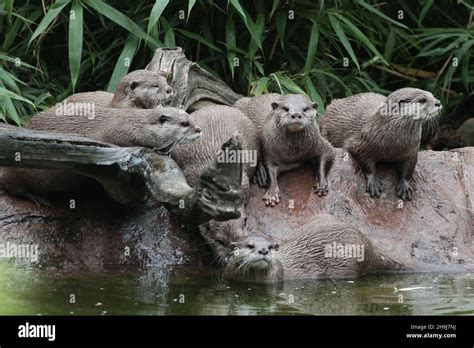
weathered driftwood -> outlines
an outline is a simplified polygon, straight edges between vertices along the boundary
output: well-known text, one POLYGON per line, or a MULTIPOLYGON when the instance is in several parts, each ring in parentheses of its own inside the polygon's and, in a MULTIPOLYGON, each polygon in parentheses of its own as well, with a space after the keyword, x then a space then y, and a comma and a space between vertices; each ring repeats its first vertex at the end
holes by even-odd
MULTIPOLYGON (((171 158, 154 153, 151 149, 139 148, 124 148, 93 140, 85 137, 65 134, 51 133, 0 125, 0 166, 9 167, 20 167, 44 169, 59 169, 90 177, 101 183, 104 188, 116 201, 126 204, 135 204, 143 202, 146 197, 152 197, 163 204, 184 223, 201 223, 211 219, 224 220, 240 216, 237 205, 243 197, 240 188, 242 164, 226 164, 216 163, 203 174, 200 185, 194 189, 188 185, 181 170, 171 158)), ((232 139, 222 146, 238 150, 241 146, 238 139, 232 139)))
POLYGON ((242 96, 236 93, 223 82, 219 79, 200 67, 197 63, 191 61, 186 58, 183 51, 179 46, 175 48, 158 48, 155 52, 153 59, 148 65, 146 69, 158 72, 159 71, 165 72, 169 77, 170 84, 176 93, 172 106, 180 107, 182 104, 187 111, 193 111, 208 103, 212 103, 228 105, 232 105, 242 96))

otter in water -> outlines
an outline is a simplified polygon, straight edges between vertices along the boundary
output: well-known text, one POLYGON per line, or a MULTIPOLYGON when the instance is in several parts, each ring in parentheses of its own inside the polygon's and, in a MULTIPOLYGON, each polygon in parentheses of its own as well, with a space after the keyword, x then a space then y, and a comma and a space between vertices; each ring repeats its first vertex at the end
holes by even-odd
POLYGON ((392 93, 387 97, 374 93, 363 93, 333 101, 328 107, 320 122, 321 133, 334 147, 344 147, 354 158, 366 176, 367 184, 366 190, 373 197, 379 198, 382 190, 376 171, 376 162, 395 162, 400 179, 395 193, 404 200, 410 200, 412 196, 412 189, 409 182, 412 177, 416 165, 422 133, 422 124, 429 122, 433 122, 442 109, 441 102, 429 92, 420 89, 410 88, 402 88, 392 93))
POLYGON ((305 162, 313 162, 317 168, 316 174, 315 192, 321 196, 328 192, 327 174, 332 166, 335 154, 334 150, 330 143, 321 136, 315 120, 317 103, 313 103, 307 96, 290 94, 290 95, 268 94, 250 98, 242 98, 235 103, 235 107, 242 109, 254 123, 258 131, 262 145, 263 165, 266 171, 259 168, 257 174, 257 180, 262 187, 266 185, 266 174, 268 174, 268 189, 263 198, 266 205, 273 206, 280 202, 280 193, 277 180, 277 176, 281 173, 298 167, 305 162))
MULTIPOLYGON (((163 154, 169 154, 177 144, 193 141, 201 135, 200 127, 196 126, 192 117, 182 109, 170 107, 159 107, 151 110, 105 108, 97 107, 94 114, 86 116, 80 114, 63 116, 59 116, 51 109, 36 115, 26 127, 30 129, 63 133, 77 134, 101 141, 125 147, 140 146, 154 149, 163 154)), ((38 196, 49 192, 60 192, 79 188, 87 178, 63 171, 15 168, 3 168, 0 174, 0 185, 10 194, 29 199, 39 205, 48 205, 47 201, 38 196)))
POLYGON ((388 256, 374 245, 364 234, 350 225, 340 222, 329 216, 318 216, 318 218, 296 230, 286 239, 277 244, 269 237, 262 234, 244 236, 228 243, 230 247, 224 250, 215 250, 224 262, 224 276, 245 281, 273 282, 294 279, 310 279, 354 277, 372 273, 388 272, 396 270, 409 270, 404 265, 388 256))
POLYGON ((149 109, 161 106, 169 105, 174 97, 173 89, 168 84, 164 73, 159 73, 147 70, 136 70, 124 76, 118 85, 114 94, 107 92, 101 91, 78 93, 68 97, 62 103, 68 103, 72 104, 81 103, 93 103, 97 106, 101 107, 120 108, 134 108, 149 109))
MULTIPOLYGON (((249 189, 249 180, 254 174, 257 161, 259 146, 258 136, 251 122, 242 112, 235 108, 226 106, 215 105, 201 108, 191 114, 194 118, 196 123, 202 130, 202 137, 191 144, 182 144, 178 146, 171 152, 171 156, 181 168, 190 186, 197 185, 200 175, 216 158, 216 154, 218 160, 236 160, 243 162, 242 190, 245 198, 249 189), (221 145, 237 133, 242 142, 242 152, 238 154, 229 154, 226 158, 221 151, 221 145)), ((200 233, 208 243, 213 243, 215 248, 225 248, 229 246, 225 242, 231 238, 237 238, 247 234, 246 218, 244 206, 240 209, 243 215, 239 218, 226 221, 218 221, 212 220, 199 226, 200 233)))

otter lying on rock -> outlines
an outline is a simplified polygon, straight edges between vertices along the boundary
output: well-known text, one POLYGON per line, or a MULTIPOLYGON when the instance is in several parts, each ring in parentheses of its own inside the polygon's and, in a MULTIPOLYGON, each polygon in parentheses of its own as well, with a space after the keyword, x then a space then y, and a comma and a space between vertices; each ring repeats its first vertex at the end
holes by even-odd
POLYGON ((441 102, 429 92, 420 89, 410 88, 403 88, 392 93, 387 97, 374 93, 363 93, 342 99, 334 100, 328 107, 320 122, 321 133, 334 147, 344 147, 354 158, 366 176, 367 184, 366 190, 373 197, 379 198, 382 190, 376 171, 376 162, 394 162, 400 177, 399 183, 396 189, 396 194, 404 200, 410 200, 412 196, 412 189, 409 182, 412 177, 417 161, 422 132, 422 124, 433 121, 442 109, 441 102))
MULTIPOLYGON (((251 122, 241 111, 232 107, 215 105, 201 108, 191 114, 194 118, 196 123, 202 130, 202 137, 191 144, 181 144, 172 151, 171 156, 181 168, 190 186, 195 186, 203 170, 215 160, 217 155, 218 160, 228 161, 235 160, 243 162, 242 190, 246 198, 249 188, 249 178, 253 176, 258 155, 259 145, 257 134, 254 130, 251 122), (242 141, 242 154, 226 154, 220 152, 221 146, 236 133, 242 141)), ((241 218, 225 221, 211 221, 199 226, 200 233, 208 243, 212 243, 215 248, 227 248, 229 238, 237 238, 247 234, 246 217, 243 205, 240 210, 242 214, 241 218)))
MULTIPOLYGON (((156 149, 160 153, 169 154, 176 145, 192 141, 201 135, 200 127, 196 126, 192 117, 182 109, 170 107, 159 107, 151 110, 105 108, 97 107, 94 114, 86 116, 81 114, 59 116, 51 109, 36 115, 26 127, 30 129, 80 135, 120 146, 129 147, 138 146, 156 149)), ((80 188, 88 178, 62 171, 34 169, 12 168, 2 168, 0 172, 0 187, 12 195, 25 198, 33 201, 38 205, 48 205, 48 201, 38 196, 45 193, 66 191, 80 188)))
POLYGON ((132 108, 151 109, 160 106, 165 106, 171 104, 174 94, 173 90, 168 84, 164 74, 146 70, 136 70, 124 76, 118 85, 114 94, 107 92, 101 91, 78 93, 70 96, 60 103, 93 103, 97 106, 101 107, 120 108, 132 108))
POLYGON ((365 235, 350 225, 336 221, 330 216, 319 216, 318 218, 296 230, 286 239, 277 244, 271 238, 264 235, 250 235, 241 237, 228 243, 230 247, 225 250, 221 249, 213 249, 219 259, 223 260, 225 277, 246 281, 271 282, 294 279, 336 278, 355 277, 371 273, 389 272, 396 270, 409 270, 404 265, 386 255, 379 249, 373 245, 365 235))
MULTIPOLYGON (((242 98, 235 103, 236 107, 244 111, 254 123, 259 133, 262 145, 262 162, 268 173, 268 189, 263 198, 266 205, 273 206, 281 201, 277 178, 280 173, 291 170, 298 167, 305 162, 312 162, 317 166, 315 190, 319 195, 325 195, 328 191, 327 175, 332 165, 335 156, 333 147, 321 136, 315 120, 317 103, 312 103, 310 99, 302 95, 289 95, 268 94, 250 98, 242 98)), ((265 171, 259 170, 258 175, 260 185, 266 185, 265 171)))

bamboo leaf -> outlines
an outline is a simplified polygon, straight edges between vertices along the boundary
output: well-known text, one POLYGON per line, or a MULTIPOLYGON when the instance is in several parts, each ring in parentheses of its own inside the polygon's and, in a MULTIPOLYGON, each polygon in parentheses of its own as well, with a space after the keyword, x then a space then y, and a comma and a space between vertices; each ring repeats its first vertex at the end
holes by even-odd
POLYGON ((317 48, 319 33, 318 27, 316 23, 317 22, 314 22, 311 28, 309 40, 308 47, 307 55, 305 65, 303 70, 306 72, 310 69, 313 63, 317 48))
POLYGON ((28 46, 41 34, 44 32, 51 23, 59 14, 63 8, 71 2, 71 0, 57 0, 50 8, 37 27, 33 33, 28 43, 28 46))
POLYGON ((176 45, 175 40, 175 36, 173 28, 169 25, 168 21, 163 17, 161 18, 161 22, 164 32, 164 43, 165 47, 175 47, 176 45))
POLYGON ((276 20, 276 26, 277 32, 280 42, 281 47, 284 49, 285 37, 286 26, 287 20, 286 14, 282 11, 281 11, 277 13, 276 20))
POLYGON ((69 18, 69 37, 68 50, 70 73, 72 87, 74 92, 76 86, 79 75, 81 63, 83 40, 83 9, 81 4, 79 0, 74 0, 71 6, 71 12, 69 18))
POLYGON ((130 34, 127 39, 124 46, 122 51, 117 61, 111 78, 107 87, 107 91, 113 93, 121 79, 126 75, 128 71, 139 43, 139 38, 132 34, 130 34))
POLYGON ((15 0, 5 0, 5 5, 7 16, 7 21, 9 26, 11 26, 12 22, 13 5, 14 1, 15 0))
POLYGON ((356 65, 358 70, 360 71, 360 67, 358 61, 350 43, 346 35, 342 29, 339 21, 334 15, 330 14, 329 17, 330 22, 336 34, 346 50, 349 54, 356 65))
POLYGON ((194 6, 196 2, 196 0, 188 0, 188 14, 187 18, 188 20, 192 9, 194 6))
POLYGON ((270 78, 268 77, 263 77, 259 79, 253 92, 253 95, 257 96, 263 94, 263 92, 267 90, 268 84, 270 80, 270 78))
POLYGON ((386 20, 398 26, 407 30, 410 30, 407 26, 387 16, 378 10, 374 7, 363 0, 355 0, 358 4, 369 10, 369 11, 386 20))
POLYGON ((208 40, 201 36, 192 32, 180 29, 177 28, 176 30, 183 35, 190 38, 200 42, 210 48, 220 53, 223 53, 221 52, 223 51, 213 44, 208 40))
POLYGON ((169 0, 156 0, 154 5, 151 11, 150 16, 148 21, 147 32, 149 34, 154 26, 155 26, 169 2, 169 0))
POLYGON ((235 23, 232 17, 227 18, 226 27, 226 37, 227 57, 228 63, 231 71, 232 79, 234 79, 234 75, 235 69, 234 62, 236 55, 236 50, 235 52, 236 44, 236 40, 235 23))

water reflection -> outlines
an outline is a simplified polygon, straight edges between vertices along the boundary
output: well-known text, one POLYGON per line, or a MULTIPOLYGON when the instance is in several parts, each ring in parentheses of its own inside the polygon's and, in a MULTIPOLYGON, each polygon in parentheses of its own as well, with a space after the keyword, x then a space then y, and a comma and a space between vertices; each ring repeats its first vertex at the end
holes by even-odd
POLYGON ((220 279, 217 275, 182 269, 169 273, 150 268, 146 271, 110 271, 98 274, 64 275, 48 273, 22 266, 0 261, 0 315, 49 315, 53 314, 80 315, 122 315, 126 314, 143 315, 295 315, 307 315, 352 314, 367 315, 474 314, 474 277, 470 274, 430 274, 375 276, 352 280, 288 282, 280 285, 262 285, 231 282, 220 279))

